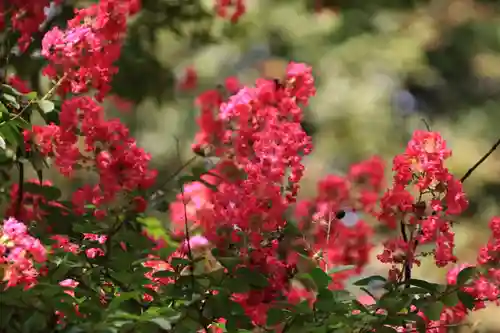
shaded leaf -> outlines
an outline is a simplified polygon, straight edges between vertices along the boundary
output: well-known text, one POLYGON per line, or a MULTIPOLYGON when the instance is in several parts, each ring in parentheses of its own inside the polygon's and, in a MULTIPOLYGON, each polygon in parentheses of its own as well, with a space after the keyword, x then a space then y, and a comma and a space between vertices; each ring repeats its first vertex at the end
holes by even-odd
POLYGON ((441 314, 444 307, 443 303, 439 301, 437 301, 429 304, 422 309, 422 311, 429 320, 433 320, 436 321, 440 319, 441 314))
POLYGON ((1 84, 1 86, 0 86, 2 91, 5 91, 12 95, 17 96, 21 96, 22 94, 22 93, 18 91, 18 90, 11 86, 6 84, 1 84))
POLYGON ((166 270, 161 270, 163 271, 158 271, 153 274, 153 277, 156 278, 161 278, 172 277, 176 275, 176 273, 172 271, 166 270))
POLYGON ((48 113, 53 111, 55 108, 55 106, 53 102, 48 100, 41 100, 37 102, 37 103, 39 107, 44 113, 48 113))
POLYGON ((37 311, 35 311, 24 323, 23 328, 23 332, 27 333, 38 332, 44 331, 44 330, 47 326, 47 322, 46 317, 45 315, 37 311))
POLYGON ((216 257, 216 258, 224 267, 229 269, 229 271, 232 271, 237 265, 241 263, 241 259, 233 257, 216 257))
POLYGON ((20 107, 20 106, 16 98, 16 97, 13 96, 9 94, 5 94, 5 92, 2 96, 3 99, 9 103, 7 104, 9 104, 16 109, 19 109, 20 107))
POLYGON ((475 306, 476 301, 475 297, 468 293, 460 290, 457 293, 458 298, 467 309, 472 310, 475 306))
POLYGON ((409 281, 410 285, 416 286, 424 289, 429 291, 430 292, 434 293, 439 291, 439 287, 441 287, 437 284, 428 282, 428 281, 417 279, 410 279, 409 281))
POLYGON ((309 274, 315 283, 318 288, 322 288, 327 287, 330 281, 331 281, 331 277, 326 274, 321 268, 317 267, 316 266, 309 274))
POLYGON ((0 113, 8 113, 8 110, 4 104, 5 103, 0 102, 0 113))
POLYGON ((329 275, 345 271, 351 270, 357 267, 354 265, 345 265, 343 266, 338 266, 333 268, 329 270, 328 270, 327 274, 329 275))
POLYGON ((375 332, 380 333, 391 333, 398 332, 395 328, 388 326, 382 325, 384 326, 380 326, 375 329, 375 332))
POLYGON ((459 302, 460 301, 456 291, 451 293, 448 293, 444 295, 441 298, 441 300, 446 306, 451 307, 456 306, 459 302))
POLYGON ((24 190, 32 194, 45 196, 44 197, 49 201, 51 201, 59 199, 61 195, 61 191, 57 188, 52 186, 42 185, 37 184, 29 182, 25 182, 27 183, 24 183, 24 190))
POLYGON ((387 282, 387 279, 384 277, 380 275, 374 275, 372 276, 358 280, 359 281, 354 282, 354 285, 359 286, 366 286, 375 281, 387 282))
POLYGON ((117 310, 123 302, 133 299, 137 299, 137 298, 139 294, 138 292, 121 292, 119 296, 114 297, 110 304, 109 303, 108 311, 110 311, 117 310))
POLYGON ((23 95, 29 100, 33 100, 37 98, 38 97, 38 93, 35 91, 31 91, 33 92, 30 92, 23 95))
POLYGON ((162 318, 156 318, 149 320, 159 326, 161 328, 168 331, 172 329, 172 326, 170 321, 166 319, 162 318))
POLYGON ((246 292, 250 290, 250 286, 244 281, 237 279, 232 278, 228 278, 223 282, 223 287, 227 288, 230 292, 237 293, 242 293, 246 292))
POLYGON ((267 286, 268 285, 268 281, 265 276, 258 272, 245 267, 241 267, 236 271, 236 275, 241 279, 247 283, 253 286, 262 288, 267 286))
POLYGON ((462 286, 466 284, 473 278, 477 271, 476 267, 467 267, 463 269, 462 269, 457 276, 457 284, 458 286, 462 286))
POLYGON ((285 318, 285 313, 283 309, 273 308, 272 308, 267 311, 267 316, 266 325, 271 327, 283 322, 285 318))

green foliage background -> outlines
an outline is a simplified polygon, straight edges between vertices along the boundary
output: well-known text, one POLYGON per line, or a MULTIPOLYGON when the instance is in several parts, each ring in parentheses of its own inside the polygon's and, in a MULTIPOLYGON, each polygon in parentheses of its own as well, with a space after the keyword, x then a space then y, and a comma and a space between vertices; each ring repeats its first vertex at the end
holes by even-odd
MULTIPOLYGON (((115 93, 137 103, 130 114, 119 113, 112 103, 107 103, 110 115, 123 117, 142 146, 154 155, 154 161, 160 170, 160 177, 166 178, 185 160, 191 156, 190 144, 196 130, 194 99, 198 93, 222 83, 227 76, 236 75, 245 83, 250 83, 264 71, 270 75, 280 75, 282 63, 290 60, 306 62, 313 66, 319 91, 307 111, 308 128, 313 130, 316 151, 307 161, 307 171, 303 186, 303 196, 314 196, 316 180, 328 173, 341 173, 352 163, 375 154, 381 155, 390 163, 393 155, 402 151, 413 130, 425 127, 423 117, 434 130, 442 133, 454 151, 448 167, 459 177, 486 152, 500 134, 498 128, 500 100, 500 3, 495 1, 455 0, 377 0, 367 1, 345 0, 323 0, 323 5, 336 9, 314 14, 312 1, 296 0, 247 0, 248 12, 236 26, 210 15, 212 0, 143 0, 143 12, 131 22, 129 36, 123 50, 119 74, 113 83, 115 93), (199 76, 198 88, 190 92, 181 92, 175 87, 187 66, 194 66, 199 76), (417 103, 415 112, 407 112, 403 104, 394 102, 399 95, 411 92, 417 103), (176 151, 176 137, 181 143, 180 159, 176 151)), ((487 238, 487 222, 492 215, 499 213, 498 202, 500 198, 500 152, 496 152, 464 185, 472 203, 468 213, 456 226, 458 256, 461 261, 474 261, 477 249, 487 238)), ((43 66, 43 60, 34 61, 25 57, 12 57, 11 66, 34 86, 43 90, 47 82, 36 74, 36 66, 43 66)), ((497 331, 500 326, 495 309, 475 313, 481 329, 497 331)), ((415 272, 418 276, 442 281, 445 271, 433 268, 424 260, 421 268, 415 272)), ((69 189, 85 180, 78 177, 70 184, 53 173, 52 179, 69 189)), ((386 271, 374 261, 367 270, 367 275, 386 271)), ((62 24, 71 13, 71 5, 66 5, 57 22, 62 24)), ((163 221, 168 221, 168 213, 156 213, 163 221)), ((76 7, 88 4, 77 0, 76 7)))

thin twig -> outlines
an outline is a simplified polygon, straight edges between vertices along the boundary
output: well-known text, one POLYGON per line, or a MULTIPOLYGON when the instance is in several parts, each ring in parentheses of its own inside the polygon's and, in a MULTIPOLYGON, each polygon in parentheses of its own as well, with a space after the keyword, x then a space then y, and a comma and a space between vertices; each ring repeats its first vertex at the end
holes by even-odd
POLYGON ((151 192, 153 193, 149 196, 149 200, 154 200, 161 190, 169 183, 173 180, 187 167, 197 159, 197 156, 193 156, 179 167, 164 181, 160 184, 155 187, 157 188, 151 192))
POLYGON ((429 124, 425 118, 421 118, 421 121, 425 124, 423 125, 427 128, 425 129, 430 132, 431 130, 431 128, 429 124))
MULTIPOLYGON (((179 188, 181 193, 182 199, 183 208, 184 216, 185 222, 184 220, 185 234, 186 242, 187 242, 188 258, 190 262, 190 273, 193 285, 193 290, 195 285, 194 272, 194 259, 192 253, 191 245, 190 240, 190 235, 188 223, 186 203, 185 201, 184 186, 179 181, 179 188)), ((179 162, 181 161, 180 150, 180 144, 178 138, 175 138, 176 142, 176 151, 179 162)))
POLYGON ((21 212, 23 204, 24 198, 24 166, 23 161, 20 160, 21 156, 22 158, 23 153, 20 147, 18 147, 16 151, 16 155, 17 163, 19 169, 18 180, 18 188, 15 208, 14 217, 19 220, 21 217, 21 212))
MULTIPOLYGON (((408 288, 410 285, 409 281, 410 282, 412 271, 412 264, 410 263, 410 259, 408 253, 406 259, 405 257, 404 266, 404 274, 405 288, 408 288)), ((408 236, 406 232, 406 227, 403 221, 400 222, 401 233, 403 240, 407 245, 409 241, 408 236)))
POLYGON ((488 157, 500 146, 500 137, 485 155, 480 159, 460 178, 460 182, 462 183, 469 178, 474 171, 484 162, 485 162, 488 157))
MULTIPOLYGON (((185 239, 187 249, 187 253, 190 264, 190 275, 192 287, 194 293, 196 283, 195 276, 195 264, 194 262, 195 258, 193 257, 192 248, 190 240, 190 232, 188 223, 187 210, 184 191, 184 185, 179 182, 179 188, 181 193, 182 199, 184 217, 185 239)), ((208 327, 205 323, 204 319, 203 314, 204 303, 202 303, 201 308, 197 308, 199 315, 200 324, 203 326, 203 331, 207 332, 209 331, 208 327)), ((181 161, 180 150, 180 144, 179 139, 175 136, 176 144, 176 149, 177 157, 179 162, 181 161)), ((194 161, 194 158, 190 159, 194 161)))

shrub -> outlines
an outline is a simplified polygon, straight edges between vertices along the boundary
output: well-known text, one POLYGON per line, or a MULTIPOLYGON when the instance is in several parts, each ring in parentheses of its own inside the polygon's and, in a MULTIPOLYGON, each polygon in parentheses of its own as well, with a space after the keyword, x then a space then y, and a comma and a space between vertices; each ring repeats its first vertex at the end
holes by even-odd
MULTIPOLYGON (((16 77, 7 77, 0 90, 2 153, 2 166, 19 168, 18 181, 11 187, 0 233, 1 294, 0 303, 0 332, 393 332, 444 332, 463 323, 470 311, 481 309, 488 302, 497 302, 499 281, 500 217, 490 220, 491 238, 479 252, 477 263, 455 266, 449 271, 447 285, 412 278, 412 269, 423 255, 432 255, 438 267, 455 264, 453 222, 469 205, 461 186, 499 143, 460 179, 451 174, 444 164, 451 154, 439 132, 416 130, 405 150, 394 158, 391 175, 386 180, 384 161, 377 156, 351 166, 346 176, 330 175, 319 181, 316 198, 297 202, 300 181, 304 173, 303 159, 313 150, 312 141, 302 127, 302 109, 315 94, 313 70, 305 64, 290 62, 283 80, 258 79, 253 87, 241 86, 233 77, 227 80, 226 91, 219 89, 204 92, 196 98, 200 113, 193 150, 197 155, 178 173, 159 186, 147 152, 138 146, 123 123, 105 117, 101 101, 108 95, 125 34, 127 19, 141 9, 137 1, 103 0, 77 11, 64 29, 54 27, 43 36, 41 54, 49 61, 42 73, 54 82, 51 90, 41 98, 16 77), (397 237, 386 240, 379 261, 389 264, 387 276, 370 276, 354 282, 368 295, 357 300, 346 288, 346 280, 361 274, 374 247, 373 225, 364 220, 374 220, 388 228, 400 231, 397 237), (42 177, 49 161, 64 176, 71 177, 77 169, 98 175, 99 181, 65 194, 42 177), (160 221, 149 215, 147 208, 156 196, 158 186, 177 190, 177 198, 170 203, 171 229, 165 229, 160 221), (209 158, 216 162, 209 168, 196 167, 186 171, 192 162, 209 158), (30 163, 37 172, 38 180, 25 181, 24 170, 30 163), (32 113, 39 113, 46 122, 43 126, 32 124, 32 113), (433 251, 421 253, 420 244, 433 244, 433 251), (377 282, 382 295, 374 295, 370 287, 377 282)), ((18 45, 22 53, 31 45, 30 37, 44 20, 43 9, 49 1, 13 1, 3 10, 9 20, 2 22, 19 34, 18 45)), ((217 1, 216 11, 234 21, 245 11, 243 2, 237 1, 232 15, 227 12, 230 1, 217 1)), ((190 69, 188 81, 181 86, 187 90, 197 78, 190 69)))

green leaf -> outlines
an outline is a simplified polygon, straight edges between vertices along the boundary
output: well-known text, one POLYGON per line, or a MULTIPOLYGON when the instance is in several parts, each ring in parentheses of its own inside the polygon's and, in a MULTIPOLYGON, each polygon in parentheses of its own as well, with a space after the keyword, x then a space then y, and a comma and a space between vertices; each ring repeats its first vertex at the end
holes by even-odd
POLYGON ((273 308, 272 308, 267 311, 267 318, 266 325, 270 327, 271 327, 283 322, 285 318, 285 314, 283 309, 273 308))
POLYGON ((0 113, 8 113, 8 109, 6 107, 4 103, 0 102, 0 113))
POLYGON ((27 98, 27 99, 31 101, 31 100, 35 100, 38 96, 38 93, 35 91, 30 92, 23 95, 27 98))
POLYGON ((108 311, 113 311, 118 309, 122 303, 128 300, 135 299, 138 297, 139 293, 134 291, 135 292, 121 292, 119 296, 115 297, 111 302, 108 308, 108 311))
POLYGON ((380 326, 375 329, 375 332, 380 333, 393 333, 398 331, 394 328, 389 326, 382 325, 384 326, 380 326))
POLYGON ((2 305, 0 305, 0 328, 5 328, 8 326, 11 319, 15 312, 15 308, 14 307, 6 306, 2 305))
POLYGON ((422 311, 429 320, 431 320, 435 321, 439 320, 444 307, 444 305, 441 301, 437 301, 429 304, 422 309, 422 311))
POLYGON ((418 279, 410 279, 409 281, 410 285, 416 286, 424 289, 427 290, 432 293, 438 292, 439 290, 440 285, 439 284, 431 283, 427 281, 418 279))
POLYGON ((380 275, 374 275, 372 276, 358 280, 359 281, 354 282, 354 285, 359 286, 366 286, 375 281, 387 282, 387 279, 384 277, 380 275))
POLYGON ((295 311, 300 314, 310 314, 313 312, 307 300, 303 300, 295 306, 295 311))
POLYGON ((192 175, 185 175, 179 178, 179 183, 181 186, 186 184, 188 183, 195 182, 199 181, 199 177, 196 177, 192 175))
POLYGON ((457 277, 457 284, 458 286, 462 286, 466 284, 476 275, 477 271, 476 267, 466 267, 460 271, 457 277))
POLYGON ((2 98, 12 105, 15 109, 19 109, 20 107, 16 98, 16 97, 9 94, 5 94, 5 92, 2 96, 2 98))
POLYGON ((202 180, 201 178, 197 180, 202 183, 205 187, 209 188, 211 191, 215 192, 219 191, 218 190, 217 186, 208 182, 203 179, 202 180))
POLYGON ((457 293, 458 298, 467 309, 472 310, 475 306, 476 301, 475 297, 468 293, 460 290, 457 293))
POLYGON ((354 265, 344 265, 342 266, 338 266, 333 268, 329 270, 328 270, 327 274, 329 275, 345 271, 351 270, 357 267, 354 265))
POLYGON ((331 277, 326 274, 321 268, 317 267, 316 266, 309 274, 315 283, 319 290, 320 289, 328 286, 329 282, 331 281, 331 277))
POLYGON ((298 228, 295 222, 288 221, 284 228, 284 234, 290 236, 297 236, 301 235, 301 231, 298 228))
POLYGON ((262 288, 266 287, 268 285, 268 281, 265 276, 258 272, 254 270, 250 270, 250 269, 246 267, 242 267, 237 269, 236 273, 237 277, 241 279, 250 285, 257 287, 262 288))
POLYGON ((231 333, 236 332, 234 333, 238 332, 238 323, 235 317, 230 317, 226 319, 226 327, 225 327, 227 332, 231 333))
POLYGON ((441 300, 446 306, 451 307, 456 306, 459 302, 460 301, 456 291, 451 293, 447 293, 441 297, 441 300))
MULTIPOLYGON (((18 128, 26 130, 27 129, 31 130, 31 126, 33 126, 27 121, 21 117, 20 117, 13 119, 15 118, 10 119, 9 124, 12 124, 14 128, 18 128)), ((21 134, 20 132, 20 137, 22 138, 21 134)))
POLYGON ((44 113, 48 113, 53 111, 55 108, 55 106, 53 102, 48 100, 41 100, 37 102, 37 103, 39 107, 44 113))
POLYGON ((45 196, 44 197, 49 201, 53 201, 59 199, 61 195, 61 191, 57 188, 52 186, 42 185, 37 184, 29 182, 25 182, 27 183, 24 183, 24 190, 32 194, 45 196))
POLYGON ((170 307, 155 307, 153 306, 148 308, 146 312, 143 313, 142 317, 147 318, 167 317, 171 318, 176 316, 180 314, 177 311, 170 307))
POLYGON ((331 292, 336 300, 343 301, 349 301, 357 298, 348 291, 344 290, 333 290, 331 292))
POLYGON ((393 327, 384 325, 383 325, 382 326, 376 327, 375 330, 376 333, 393 333, 398 331, 393 327))
POLYGON ((141 218, 137 218, 138 222, 145 226, 145 228, 149 235, 153 236, 152 237, 165 240, 167 244, 171 244, 172 242, 161 222, 160 220, 154 217, 143 217, 141 218))
POLYGON ((418 316, 418 317, 415 322, 416 322, 416 326, 417 330, 418 333, 426 333, 427 331, 427 324, 425 320, 425 319, 420 316, 418 316))
POLYGON ((182 258, 178 257, 173 257, 171 260, 171 264, 174 268, 175 267, 179 266, 184 267, 190 264, 190 263, 189 259, 182 258))
POLYGON ((172 271, 166 270, 161 270, 163 271, 158 271, 153 274, 153 277, 156 278, 161 278, 172 277, 176 275, 176 273, 172 271))
POLYGON ((355 309, 365 313, 367 314, 371 314, 370 313, 367 309, 362 303, 355 299, 353 301, 352 299, 352 304, 355 309))
POLYGON ((224 282, 223 283, 223 287, 227 288, 230 292, 235 293, 242 293, 247 292, 250 290, 250 286, 242 280, 233 278, 226 278, 224 282))
POLYGON ((23 329, 23 333, 43 332, 47 326, 47 323, 45 315, 37 311, 36 311, 24 322, 23 329))
POLYGON ((196 166, 191 169, 191 172, 193 176, 199 178, 207 172, 206 168, 202 165, 198 166, 196 166))
POLYGON ((65 314, 66 317, 71 318, 76 318, 77 316, 76 312, 75 311, 74 300, 73 300, 69 302, 61 302, 58 298, 58 302, 54 304, 54 308, 59 311, 65 314))
POLYGON ((1 84, 0 88, 1 88, 2 91, 5 91, 12 95, 17 96, 21 96, 22 94, 22 93, 18 91, 18 90, 11 86, 6 84, 1 84))
POLYGON ((66 277, 67 273, 71 270, 72 267, 63 262, 62 262, 53 272, 51 277, 53 281, 57 283, 58 282, 66 277))
POLYGON ((329 290, 325 288, 319 290, 315 303, 315 308, 321 311, 330 312, 335 304, 336 303, 334 297, 333 293, 329 290))
POLYGON ((19 134, 19 132, 16 127, 12 125, 10 121, 9 122, 5 124, 5 126, 0 127, 0 133, 3 138, 10 144, 12 145, 16 145, 20 143, 21 137, 19 134))
POLYGON ((229 299, 230 295, 226 289, 222 289, 224 290, 219 293, 208 298, 205 304, 204 308, 204 312, 209 316, 217 317, 226 316, 230 313, 230 304, 231 300, 229 299))
POLYGON ((424 295, 429 293, 430 292, 426 289, 419 287, 411 287, 403 289, 403 293, 411 295, 424 295))
POLYGON ((241 259, 233 257, 220 257, 216 256, 216 258, 221 264, 223 266, 229 270, 230 271, 231 271, 238 265, 242 262, 241 259))
POLYGON ((383 295, 377 302, 377 306, 387 310, 389 314, 395 314, 400 312, 404 310, 408 310, 409 307, 412 302, 413 298, 412 296, 400 293, 388 293, 383 295))
POLYGON ((169 331, 172 329, 172 326, 170 321, 166 319, 162 318, 156 318, 149 320, 154 323, 164 330, 169 331))

